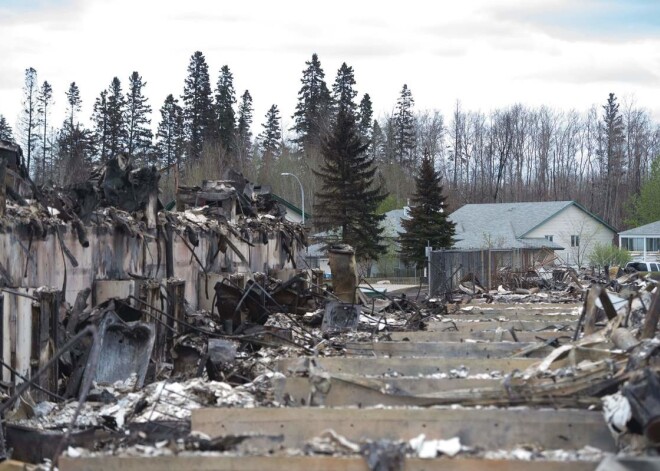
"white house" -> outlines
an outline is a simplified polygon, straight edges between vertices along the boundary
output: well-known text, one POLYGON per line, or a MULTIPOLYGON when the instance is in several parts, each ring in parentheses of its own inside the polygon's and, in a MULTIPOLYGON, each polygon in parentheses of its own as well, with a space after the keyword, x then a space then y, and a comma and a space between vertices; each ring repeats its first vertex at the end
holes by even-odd
POLYGON ((632 257, 635 259, 649 261, 660 261, 660 220, 652 223, 648 224, 619 233, 619 247, 631 252, 632 257))
POLYGON ((479 249, 490 248, 494 250, 552 250, 565 264, 580 265, 588 263, 592 250, 596 244, 612 244, 617 232, 614 228, 573 200, 546 202, 503 203, 495 204, 467 204, 450 215, 449 219, 456 224, 456 242, 454 247, 460 249, 479 249))

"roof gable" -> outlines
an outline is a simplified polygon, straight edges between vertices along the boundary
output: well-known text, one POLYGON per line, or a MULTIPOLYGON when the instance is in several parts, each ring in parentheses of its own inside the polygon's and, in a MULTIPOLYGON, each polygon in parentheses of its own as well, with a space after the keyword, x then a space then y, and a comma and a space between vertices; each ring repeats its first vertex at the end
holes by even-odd
POLYGON ((617 231, 615 228, 607 223, 599 217, 589 211, 584 207, 578 203, 574 201, 570 201, 568 205, 565 206, 555 213, 547 217, 547 218, 525 232, 523 236, 537 228, 555 216, 560 212, 566 209, 571 206, 575 206, 576 207, 591 217, 605 226, 612 231, 616 233, 617 231))

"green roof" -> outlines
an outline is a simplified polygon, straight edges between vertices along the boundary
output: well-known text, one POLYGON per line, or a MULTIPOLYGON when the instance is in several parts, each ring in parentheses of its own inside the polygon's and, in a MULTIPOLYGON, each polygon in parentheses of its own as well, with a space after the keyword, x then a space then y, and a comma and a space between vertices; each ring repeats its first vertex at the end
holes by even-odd
MULTIPOLYGON (((273 193, 271 193, 270 196, 279 203, 283 205, 287 208, 296 213, 302 217, 302 210, 288 201, 284 199, 273 193)), ((313 215, 306 211, 305 212, 305 219, 311 219, 313 215)))

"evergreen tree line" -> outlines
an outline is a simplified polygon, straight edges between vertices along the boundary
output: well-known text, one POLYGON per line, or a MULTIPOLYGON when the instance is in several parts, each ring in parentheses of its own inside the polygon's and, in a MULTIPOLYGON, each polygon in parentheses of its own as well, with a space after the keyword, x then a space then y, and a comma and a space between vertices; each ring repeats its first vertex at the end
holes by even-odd
POLYGON ((56 95, 47 81, 38 83, 36 69, 26 69, 20 126, 15 134, 0 114, 0 138, 16 140, 22 145, 27 167, 38 182, 52 181, 61 184, 87 178, 90 167, 122 151, 142 163, 156 164, 185 183, 196 183, 201 178, 219 178, 228 166, 242 170, 248 178, 270 185, 277 194, 299 205, 299 187, 293 179, 279 176, 283 172, 295 173, 303 182, 308 212, 318 207, 324 193, 324 174, 328 172, 328 142, 348 119, 365 156, 376 166, 373 174, 366 178, 372 191, 379 187, 378 212, 401 207, 414 195, 414 176, 421 163, 430 158, 444 182, 449 209, 468 203, 575 199, 616 227, 625 227, 627 211, 647 179, 660 148, 660 127, 652 119, 648 111, 632 102, 620 104, 614 94, 585 112, 556 110, 546 107, 533 108, 518 104, 487 113, 463 110, 459 102, 448 120, 438 111, 416 110, 411 88, 404 84, 390 115, 375 118, 370 94, 358 94, 354 68, 342 63, 332 84, 328 83, 317 53, 305 63, 291 129, 282 129, 280 111, 275 103, 269 108, 258 136, 253 136, 252 97, 247 89, 237 98, 230 68, 222 65, 214 88, 204 54, 198 51, 191 56, 182 94, 168 94, 159 111, 157 127, 152 127, 152 108, 144 94, 147 83, 138 72, 132 72, 124 84, 116 76, 95 100, 89 129, 80 122, 81 103, 79 87, 73 81, 64 95, 67 107, 65 119, 57 127, 50 114, 56 95))

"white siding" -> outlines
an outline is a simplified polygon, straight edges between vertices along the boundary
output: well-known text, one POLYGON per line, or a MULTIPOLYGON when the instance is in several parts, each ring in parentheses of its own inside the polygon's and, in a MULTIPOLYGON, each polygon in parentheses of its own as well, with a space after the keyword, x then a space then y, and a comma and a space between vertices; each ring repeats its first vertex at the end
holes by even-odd
POLYGON ((566 263, 573 265, 579 264, 584 265, 589 263, 589 258, 595 244, 612 244, 616 233, 574 205, 571 205, 554 216, 529 233, 524 237, 543 237, 551 234, 555 243, 565 248, 563 251, 555 251, 556 255, 566 263), (571 247, 571 235, 576 235, 580 237, 580 247, 571 247))

